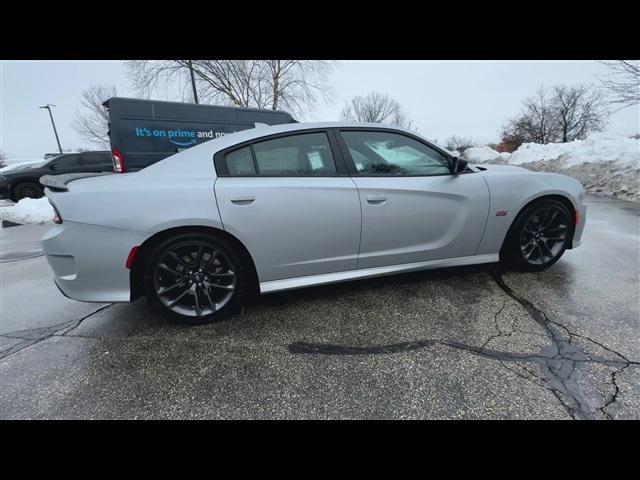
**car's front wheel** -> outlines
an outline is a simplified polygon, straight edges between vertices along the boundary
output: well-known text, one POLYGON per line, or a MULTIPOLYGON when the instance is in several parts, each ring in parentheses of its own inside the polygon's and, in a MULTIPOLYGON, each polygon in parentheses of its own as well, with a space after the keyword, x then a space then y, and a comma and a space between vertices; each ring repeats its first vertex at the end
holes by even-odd
POLYGON ((222 239, 202 234, 182 234, 173 237, 159 244, 148 257, 145 267, 145 284, 147 297, 155 304, 176 320, 190 324, 204 324, 217 320, 233 312, 240 303, 244 293, 247 275, 240 257, 229 244, 222 239))
POLYGON ((558 261, 568 246, 573 233, 573 225, 572 216, 569 210, 562 202, 550 199, 537 202, 524 209, 515 220, 507 236, 501 252, 502 261, 519 270, 528 271, 539 271, 549 267, 558 261))

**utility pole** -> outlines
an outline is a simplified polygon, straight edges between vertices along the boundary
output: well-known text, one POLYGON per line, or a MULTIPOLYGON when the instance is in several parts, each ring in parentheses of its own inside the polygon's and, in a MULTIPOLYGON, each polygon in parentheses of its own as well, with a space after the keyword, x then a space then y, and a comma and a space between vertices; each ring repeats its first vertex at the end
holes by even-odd
POLYGON ((51 107, 55 107, 55 105, 50 104, 46 104, 48 105, 40 106, 39 108, 48 110, 52 124, 54 132, 58 146, 60 154, 62 154, 63 153, 60 142, 59 138, 55 125, 51 109, 51 107))
POLYGON ((190 73, 191 82, 192 86, 194 101, 197 105, 199 103, 198 98, 195 80, 194 72, 192 64, 192 60, 187 60, 190 73))

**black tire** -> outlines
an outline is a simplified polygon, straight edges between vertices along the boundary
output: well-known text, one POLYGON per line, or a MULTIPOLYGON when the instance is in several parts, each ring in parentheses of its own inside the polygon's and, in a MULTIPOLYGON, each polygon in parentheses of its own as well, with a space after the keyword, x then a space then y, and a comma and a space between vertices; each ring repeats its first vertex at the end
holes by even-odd
POLYGON ((15 203, 24 198, 40 198, 44 196, 44 189, 40 184, 30 181, 19 182, 14 188, 13 191, 12 199, 15 203))
POLYGON ((249 272, 241 257, 229 243, 215 236, 198 233, 185 233, 173 236, 159 243, 146 258, 144 269, 144 281, 146 295, 150 302, 171 318, 182 323, 193 325, 207 324, 221 319, 237 311, 247 296, 249 272), (234 289, 230 294, 224 290, 233 285, 234 289), (174 305, 170 306, 179 295, 183 295, 174 305), (228 274, 233 273, 233 277, 228 274))
POLYGON ((549 199, 543 199, 528 206, 519 213, 509 230, 500 253, 501 262, 506 266, 522 271, 540 271, 548 268, 560 259, 572 239, 574 228, 573 216, 565 204, 557 200, 549 199), (544 227, 545 221, 550 224, 544 227))

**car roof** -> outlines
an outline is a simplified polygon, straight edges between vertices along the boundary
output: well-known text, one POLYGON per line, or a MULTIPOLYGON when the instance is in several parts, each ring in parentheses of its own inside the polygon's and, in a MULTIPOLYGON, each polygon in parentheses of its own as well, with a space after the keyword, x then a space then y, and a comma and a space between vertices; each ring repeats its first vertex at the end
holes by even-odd
MULTIPOLYGON (((193 108, 208 110, 215 109, 223 111, 255 112, 277 114, 283 114, 292 118, 290 114, 282 110, 234 106, 217 105, 198 103, 187 103, 183 102, 162 100, 121 97, 116 96, 106 100, 101 104, 110 109, 116 105, 125 105, 131 108, 137 109, 149 107, 149 112, 151 112, 152 105, 162 105, 170 107, 174 106, 182 109, 186 108, 193 112, 193 108)), ((142 113, 138 111, 138 116, 142 113)))
POLYGON ((189 152, 206 145, 215 148, 215 152, 248 141, 256 140, 262 137, 284 133, 318 129, 339 128, 362 128, 395 130, 415 136, 415 132, 395 126, 377 123, 339 122, 307 122, 272 125, 262 125, 249 129, 233 133, 191 148, 189 152))
POLYGON ((391 129, 413 133, 408 130, 396 126, 378 123, 356 122, 342 122, 334 121, 332 122, 304 122, 293 124, 284 124, 258 127, 248 130, 255 133, 262 132, 256 138, 263 135, 262 130, 269 130, 268 135, 276 133, 300 130, 314 129, 339 128, 360 128, 391 129))

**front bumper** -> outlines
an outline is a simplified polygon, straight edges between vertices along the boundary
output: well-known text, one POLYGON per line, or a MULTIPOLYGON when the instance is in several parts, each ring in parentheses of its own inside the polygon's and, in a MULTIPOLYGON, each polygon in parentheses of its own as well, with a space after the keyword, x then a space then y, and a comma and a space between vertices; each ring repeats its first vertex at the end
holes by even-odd
POLYGON ((577 211, 578 215, 578 223, 576 224, 573 236, 571 248, 575 248, 581 245, 582 241, 582 236, 586 222, 587 212, 587 206, 583 203, 579 203, 577 211))
POLYGON ((67 221, 50 229, 40 241, 49 264, 54 274, 54 282, 66 297, 87 302, 130 302, 130 271, 125 266, 127 257, 132 247, 141 244, 145 238, 145 233, 105 227, 67 221))

